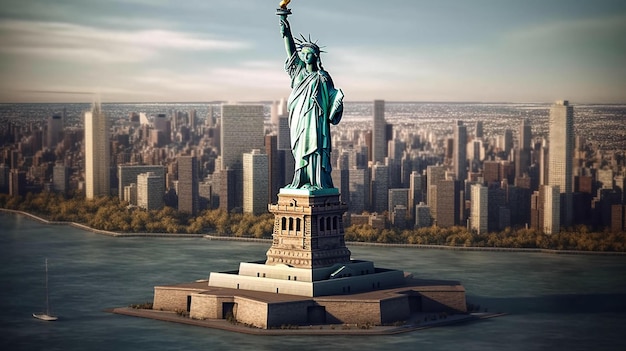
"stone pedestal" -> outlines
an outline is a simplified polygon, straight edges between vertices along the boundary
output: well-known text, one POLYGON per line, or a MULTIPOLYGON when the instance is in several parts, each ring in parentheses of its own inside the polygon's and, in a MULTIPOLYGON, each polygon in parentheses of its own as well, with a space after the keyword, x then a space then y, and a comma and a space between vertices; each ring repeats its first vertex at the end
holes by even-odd
POLYGON ((275 217, 272 246, 267 252, 266 265, 286 265, 291 267, 311 269, 330 266, 341 263, 349 263, 351 252, 345 245, 343 221, 342 217, 349 207, 339 201, 339 193, 337 189, 326 189, 315 191, 296 189, 282 189, 278 195, 278 204, 272 204, 268 206, 270 212, 274 213, 275 217))

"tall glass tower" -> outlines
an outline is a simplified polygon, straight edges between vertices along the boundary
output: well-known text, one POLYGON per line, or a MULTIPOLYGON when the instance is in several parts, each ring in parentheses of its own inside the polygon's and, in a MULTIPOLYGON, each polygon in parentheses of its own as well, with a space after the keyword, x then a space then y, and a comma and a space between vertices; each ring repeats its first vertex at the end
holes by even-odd
POLYGON ((562 199, 562 208, 563 218, 562 223, 567 226, 572 225, 573 215, 573 151, 574 145, 573 112, 573 108, 566 99, 561 101, 557 101, 550 107, 549 126, 549 152, 547 185, 554 186, 559 186, 562 199))
POLYGON ((385 112, 385 100, 375 100, 373 107, 373 122, 372 145, 372 160, 374 165, 377 162, 384 163, 384 160, 387 155, 387 146, 385 112))
POLYGON ((109 131, 109 122, 105 115, 102 111, 99 103, 94 103, 91 111, 87 111, 84 116, 85 138, 85 177, 86 199, 92 199, 98 196, 106 196, 110 195, 110 154, 109 131))
POLYGON ((454 171, 457 180, 463 182, 467 177, 467 129, 462 121, 457 121, 454 127, 453 161, 454 171))

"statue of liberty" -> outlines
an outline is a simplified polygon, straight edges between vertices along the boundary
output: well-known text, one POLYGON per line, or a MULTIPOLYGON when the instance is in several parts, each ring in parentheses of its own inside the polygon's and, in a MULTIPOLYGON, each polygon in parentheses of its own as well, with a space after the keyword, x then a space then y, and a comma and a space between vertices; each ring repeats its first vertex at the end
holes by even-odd
POLYGON ((304 189, 312 191, 322 189, 334 188, 331 176, 331 147, 330 124, 336 125, 341 119, 343 112, 343 93, 340 89, 336 89, 330 76, 322 67, 320 47, 309 38, 302 36, 294 40, 287 17, 291 12, 285 5, 290 1, 282 1, 277 13, 280 17, 281 33, 284 39, 287 56, 285 68, 291 79, 291 85, 292 91, 288 99, 289 123, 292 153, 295 160, 295 169, 293 181, 284 188, 291 189, 304 189))

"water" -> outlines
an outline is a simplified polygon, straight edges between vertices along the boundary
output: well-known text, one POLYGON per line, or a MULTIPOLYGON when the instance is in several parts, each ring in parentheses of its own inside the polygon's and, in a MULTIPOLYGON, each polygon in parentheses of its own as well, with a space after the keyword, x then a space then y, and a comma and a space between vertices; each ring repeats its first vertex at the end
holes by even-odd
POLYGON ((277 350, 297 348, 301 350, 327 350, 330 344, 337 350, 448 350, 454 348, 466 350, 626 350, 626 257, 459 251, 351 246, 354 258, 373 260, 378 266, 402 269, 418 277, 460 280, 466 288, 468 301, 494 312, 509 312, 507 316, 483 321, 390 336, 355 337, 351 336, 254 336, 111 314, 103 311, 108 308, 151 301, 154 286, 206 278, 209 272, 235 268, 240 261, 251 261, 264 257, 268 244, 213 241, 201 239, 113 238, 62 226, 43 225, 21 216, 0 213, 0 347, 4 350, 211 350, 277 350), (34 319, 30 314, 45 309, 44 260, 49 259, 50 300, 52 312, 61 318, 56 322, 44 322, 34 319))

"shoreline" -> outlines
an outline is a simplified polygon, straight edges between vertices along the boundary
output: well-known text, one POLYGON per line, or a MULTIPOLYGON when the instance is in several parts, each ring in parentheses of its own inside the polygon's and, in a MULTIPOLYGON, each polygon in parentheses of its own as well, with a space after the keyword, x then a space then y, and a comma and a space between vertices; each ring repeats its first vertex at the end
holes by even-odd
MULTIPOLYGON (((220 236, 208 234, 165 233, 124 233, 95 229, 79 223, 62 221, 50 221, 27 212, 2 208, 0 208, 0 212, 10 213, 17 215, 21 215, 35 221, 49 225, 66 225, 97 234, 115 237, 143 237, 166 238, 203 238, 208 240, 227 241, 238 241, 251 242, 270 243, 273 239, 265 239, 246 237, 220 236)), ((591 251, 563 250, 532 248, 515 248, 493 247, 475 247, 455 246, 424 244, 405 244, 383 243, 375 243, 351 241, 346 241, 347 244, 355 246, 370 246, 391 247, 444 250, 469 251, 517 252, 534 253, 539 253, 571 255, 595 255, 618 256, 626 256, 626 252, 608 251, 591 251)))

